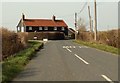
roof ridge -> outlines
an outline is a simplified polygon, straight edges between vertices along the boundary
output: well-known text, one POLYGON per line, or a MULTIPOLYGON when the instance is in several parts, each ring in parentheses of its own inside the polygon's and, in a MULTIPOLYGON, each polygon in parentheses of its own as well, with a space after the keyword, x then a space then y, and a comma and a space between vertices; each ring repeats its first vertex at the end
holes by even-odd
POLYGON ((28 25, 33 26, 63 26, 67 27, 67 24, 63 21, 65 20, 57 20, 53 21, 52 19, 24 19, 25 26, 26 25, 30 26, 28 25))
MULTIPOLYGON (((29 18, 31 19, 23 19, 26 20, 50 20, 51 21, 53 19, 42 19, 44 18, 36 19, 38 18, 33 19, 29 18)), ((64 21, 61 19, 56 19, 56 21, 60 21, 58 20, 64 21)))

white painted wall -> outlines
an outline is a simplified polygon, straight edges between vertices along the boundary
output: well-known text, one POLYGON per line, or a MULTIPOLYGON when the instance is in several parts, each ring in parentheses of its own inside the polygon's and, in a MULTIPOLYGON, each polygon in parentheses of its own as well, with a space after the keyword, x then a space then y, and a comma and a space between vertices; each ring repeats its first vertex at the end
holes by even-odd
POLYGON ((24 27, 21 27, 21 32, 24 32, 24 27))

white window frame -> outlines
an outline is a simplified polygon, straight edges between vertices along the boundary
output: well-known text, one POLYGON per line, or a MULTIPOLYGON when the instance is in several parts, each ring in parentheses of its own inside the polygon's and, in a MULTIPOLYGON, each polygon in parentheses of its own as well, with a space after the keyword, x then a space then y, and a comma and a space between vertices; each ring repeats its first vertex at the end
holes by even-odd
POLYGON ((32 27, 29 27, 29 30, 32 30, 32 27))
POLYGON ((43 30, 42 27, 39 27, 39 30, 43 30))
POLYGON ((44 30, 48 30, 48 27, 44 27, 44 30))
POLYGON ((55 32, 57 29, 57 27, 54 27, 55 32))
POLYGON ((65 27, 61 27, 63 28, 60 30, 64 31, 65 29, 65 27))

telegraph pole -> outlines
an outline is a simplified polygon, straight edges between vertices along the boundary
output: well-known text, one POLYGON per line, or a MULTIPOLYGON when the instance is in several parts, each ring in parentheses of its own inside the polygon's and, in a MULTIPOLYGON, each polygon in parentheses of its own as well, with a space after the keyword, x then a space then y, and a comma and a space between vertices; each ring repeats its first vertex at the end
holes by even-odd
POLYGON ((75 13, 75 40, 77 40, 77 13, 75 13))
POLYGON ((93 31, 93 20, 91 18, 91 23, 92 33, 93 31))
POLYGON ((90 28, 90 32, 92 32, 92 25, 91 22, 92 24, 91 19, 91 15, 90 10, 90 6, 88 6, 88 7, 89 19, 90 28))
POLYGON ((95 18, 94 16, 95 20, 95 27, 94 32, 95 30, 94 37, 95 41, 97 41, 97 11, 96 4, 96 0, 94 0, 94 12, 95 18))

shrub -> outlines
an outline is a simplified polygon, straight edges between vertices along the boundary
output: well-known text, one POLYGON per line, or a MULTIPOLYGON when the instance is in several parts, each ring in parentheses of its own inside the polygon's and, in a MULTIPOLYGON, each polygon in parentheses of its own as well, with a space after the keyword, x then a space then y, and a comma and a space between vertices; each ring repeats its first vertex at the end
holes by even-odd
POLYGON ((24 69, 24 67, 32 57, 35 57, 33 56, 36 52, 36 50, 39 50, 42 45, 42 43, 36 41, 33 41, 29 42, 30 47, 29 48, 25 48, 27 49, 21 51, 16 54, 15 53, 15 57, 12 56, 8 58, 8 59, 3 61, 2 64, 2 83, 8 83, 10 81, 19 73, 24 69))
POLYGON ((79 39, 85 41, 92 42, 94 38, 94 34, 86 31, 82 32, 78 32, 80 33, 78 34, 77 39, 79 39))
POLYGON ((20 38, 21 42, 24 46, 25 48, 27 46, 28 38, 28 33, 24 33, 21 32, 17 33, 18 34, 18 38, 20 38))
POLYGON ((10 31, 4 28, 1 28, 2 32, 2 57, 3 59, 16 53, 25 48, 26 44, 27 41, 23 40, 24 39, 22 38, 26 36, 22 36, 21 35, 14 32, 15 31, 10 31))
MULTIPOLYGON (((120 29, 116 30, 104 31, 99 31, 98 34, 98 43, 103 44, 104 44, 115 47, 120 48, 120 39, 119 41, 120 37, 119 34, 120 36, 120 29)), ((86 31, 82 32, 84 31, 80 32, 79 33, 77 36, 78 39, 84 41, 93 42, 94 40, 94 33, 91 33, 86 31)))
POLYGON ((0 27, 0 62, 2 59, 2 31, 0 27))

